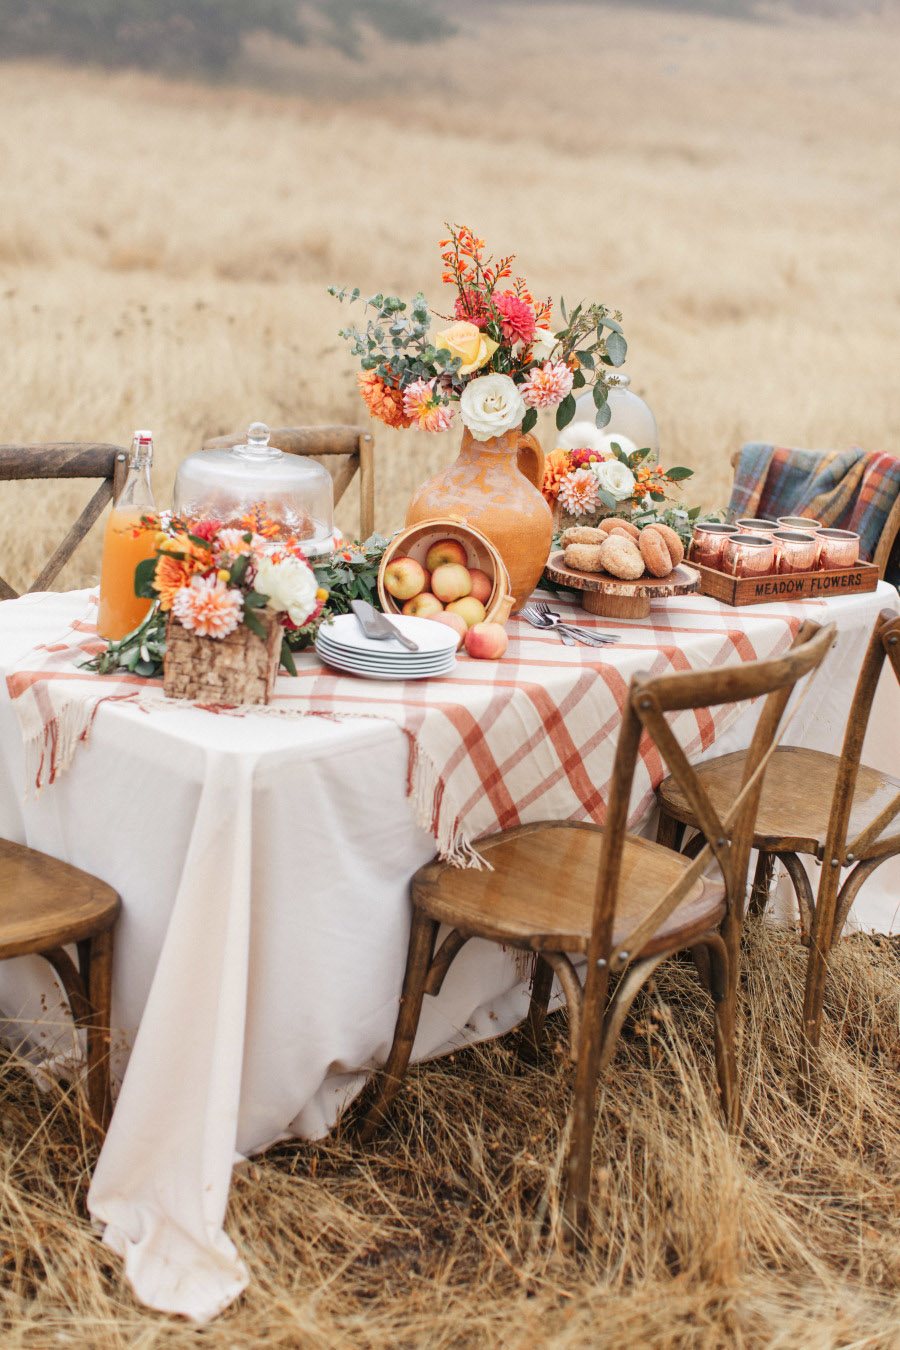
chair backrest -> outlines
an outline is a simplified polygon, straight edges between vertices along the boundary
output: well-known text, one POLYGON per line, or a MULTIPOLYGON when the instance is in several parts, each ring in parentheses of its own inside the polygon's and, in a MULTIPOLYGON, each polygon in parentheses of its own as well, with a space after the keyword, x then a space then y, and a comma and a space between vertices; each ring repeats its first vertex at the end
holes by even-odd
MULTIPOLYGON (((96 521, 108 502, 118 496, 127 475, 128 451, 122 446, 94 443, 51 443, 29 445, 9 444, 0 446, 0 481, 50 479, 54 480, 99 479, 103 480, 41 571, 27 589, 31 592, 47 589, 96 521)), ((0 576, 0 599, 15 598, 18 593, 0 576)))
POLYGON ((726 903, 735 914, 741 912, 754 825, 765 769, 775 748, 785 710, 796 683, 819 667, 835 637, 834 624, 822 627, 810 622, 802 626, 790 651, 780 658, 715 669, 653 677, 638 675, 632 680, 621 723, 597 882, 589 960, 605 962, 605 969, 613 972, 628 963, 629 952, 611 948, 619 879, 635 770, 643 736, 648 736, 691 803, 706 842, 688 868, 628 937, 629 948, 636 952, 693 889, 714 856, 726 887, 726 903), (720 817, 670 726, 666 713, 744 702, 766 697, 746 759, 742 786, 724 819, 720 817))
MULTIPOLYGON (((328 426, 270 429, 269 443, 286 453, 319 457, 339 457, 342 461, 333 474, 334 505, 339 503, 357 472, 359 476, 359 538, 364 540, 374 533, 375 490, 374 471, 374 440, 371 434, 355 426, 332 425, 328 426)), ((245 440, 245 431, 210 439, 204 442, 204 449, 228 448, 245 440)))
POLYGON ((863 746, 875 695, 886 660, 890 663, 896 678, 900 684, 900 616, 886 609, 878 615, 866 650, 855 690, 843 743, 831 807, 828 835, 821 858, 837 858, 847 866, 861 856, 878 857, 896 850, 899 841, 897 834, 884 838, 884 832, 900 813, 900 791, 893 796, 858 835, 848 839, 848 835, 863 746))

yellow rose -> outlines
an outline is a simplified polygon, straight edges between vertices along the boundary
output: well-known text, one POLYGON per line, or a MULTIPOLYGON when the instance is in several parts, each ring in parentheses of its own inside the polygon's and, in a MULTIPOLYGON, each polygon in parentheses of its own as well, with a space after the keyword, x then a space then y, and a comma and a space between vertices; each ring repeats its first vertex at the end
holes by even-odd
POLYGON ((482 333, 475 324, 467 321, 459 321, 442 332, 435 335, 436 348, 448 350, 453 358, 459 357, 462 363, 458 370, 457 374, 468 374, 484 366, 491 358, 499 344, 482 333))

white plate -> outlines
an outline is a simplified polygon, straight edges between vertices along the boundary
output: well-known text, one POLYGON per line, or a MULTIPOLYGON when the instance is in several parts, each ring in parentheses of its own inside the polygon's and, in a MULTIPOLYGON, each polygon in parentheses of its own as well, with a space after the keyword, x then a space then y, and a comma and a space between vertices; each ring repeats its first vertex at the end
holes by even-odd
POLYGON ((445 625, 412 616, 390 615, 390 622, 416 642, 420 649, 418 653, 408 652, 396 639, 370 639, 364 636, 356 617, 353 613, 338 616, 332 621, 322 626, 319 634, 334 647, 353 650, 358 653, 401 655, 413 657, 431 653, 456 651, 459 636, 445 625))
POLYGON ((386 669, 368 664, 362 665, 351 663, 321 651, 317 646, 316 650, 323 662, 331 668, 341 672, 369 679, 395 681, 400 681, 442 676, 451 672, 456 666, 455 655, 433 667, 411 669, 407 667, 386 669))
POLYGON ((416 654, 410 653, 400 653, 389 650, 378 654, 361 653, 348 648, 334 645, 319 638, 316 644, 319 650, 338 659, 349 661, 361 665, 382 665, 413 670, 445 662, 453 652, 444 652, 416 654))

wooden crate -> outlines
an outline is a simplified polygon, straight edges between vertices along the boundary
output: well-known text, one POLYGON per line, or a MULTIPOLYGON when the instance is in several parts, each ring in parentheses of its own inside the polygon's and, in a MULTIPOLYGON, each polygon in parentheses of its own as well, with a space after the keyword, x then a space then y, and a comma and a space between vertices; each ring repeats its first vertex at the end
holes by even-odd
POLYGON ((242 623, 224 639, 197 636, 186 629, 171 615, 167 627, 166 652, 164 660, 164 692, 170 698, 188 699, 203 704, 228 706, 268 703, 279 668, 283 628, 271 615, 258 612, 258 617, 268 633, 265 642, 242 623))
POLYGON ((710 596, 730 605, 739 606, 800 599, 820 599, 835 595, 858 594, 875 591, 879 578, 879 569, 870 563, 858 563, 848 568, 808 572, 739 577, 695 563, 700 573, 700 593, 710 596))

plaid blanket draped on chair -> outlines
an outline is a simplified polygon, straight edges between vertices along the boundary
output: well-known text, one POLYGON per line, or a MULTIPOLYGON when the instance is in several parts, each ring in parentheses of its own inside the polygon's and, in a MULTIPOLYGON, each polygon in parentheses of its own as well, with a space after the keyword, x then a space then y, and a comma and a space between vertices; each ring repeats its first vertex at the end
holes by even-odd
POLYGON ((862 558, 872 561, 892 511, 896 514, 900 497, 900 459, 882 452, 865 452, 858 448, 841 451, 817 451, 778 447, 761 443, 749 443, 742 447, 729 502, 729 518, 760 517, 774 518, 785 515, 804 515, 821 521, 824 525, 856 531, 860 536, 860 550, 862 558))

